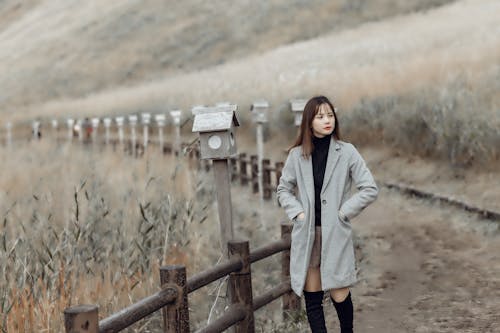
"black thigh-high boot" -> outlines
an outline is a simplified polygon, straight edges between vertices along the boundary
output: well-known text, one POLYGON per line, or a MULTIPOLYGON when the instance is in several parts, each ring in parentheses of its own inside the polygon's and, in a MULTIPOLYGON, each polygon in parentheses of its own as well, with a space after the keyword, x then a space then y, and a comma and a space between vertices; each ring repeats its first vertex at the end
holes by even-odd
POLYGON ((336 310, 339 320, 341 329, 341 333, 353 333, 353 306, 350 291, 345 300, 341 302, 337 302, 330 296, 336 310))
POLYGON ((325 333, 327 332, 325 324, 324 313, 322 304, 324 292, 322 291, 314 292, 310 292, 304 291, 305 302, 306 306, 306 310, 307 316, 312 333, 325 333))

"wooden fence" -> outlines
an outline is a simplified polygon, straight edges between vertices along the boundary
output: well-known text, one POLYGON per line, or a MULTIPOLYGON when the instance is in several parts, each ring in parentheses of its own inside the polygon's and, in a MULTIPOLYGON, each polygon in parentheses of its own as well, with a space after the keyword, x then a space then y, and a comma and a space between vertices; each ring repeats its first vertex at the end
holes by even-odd
POLYGON ((188 295, 193 292, 217 280, 229 275, 229 293, 230 305, 223 315, 197 332, 221 332, 230 327, 234 326, 235 332, 255 332, 254 317, 254 311, 282 296, 282 307, 284 319, 297 312, 300 308, 300 298, 295 295, 291 289, 289 268, 290 260, 290 241, 292 227, 291 223, 281 223, 281 239, 256 249, 250 253, 248 241, 233 240, 227 243, 229 257, 227 261, 187 279, 186 267, 177 265, 160 267, 160 274, 161 290, 106 318, 98 321, 98 308, 94 305, 82 305, 69 308, 64 311, 65 333, 98 333, 118 332, 128 327, 156 311, 163 310, 163 332, 176 333, 183 333, 190 332, 190 328, 188 308, 188 295), (282 277, 280 284, 257 297, 253 297, 251 269, 251 264, 277 253, 282 253, 281 261, 282 277))

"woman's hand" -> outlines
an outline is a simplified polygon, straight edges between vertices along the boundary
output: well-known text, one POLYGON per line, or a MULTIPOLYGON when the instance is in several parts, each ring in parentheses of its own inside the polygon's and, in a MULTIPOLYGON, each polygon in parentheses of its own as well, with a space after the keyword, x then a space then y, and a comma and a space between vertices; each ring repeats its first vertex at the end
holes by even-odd
POLYGON ((305 215, 304 212, 299 213, 296 217, 296 219, 302 220, 305 219, 305 215))

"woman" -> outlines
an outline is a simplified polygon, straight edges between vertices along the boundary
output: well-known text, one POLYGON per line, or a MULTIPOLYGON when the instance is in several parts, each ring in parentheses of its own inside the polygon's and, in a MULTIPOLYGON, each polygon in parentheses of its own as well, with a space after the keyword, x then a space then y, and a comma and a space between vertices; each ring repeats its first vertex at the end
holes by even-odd
POLYGON ((308 320, 313 333, 326 331, 322 302, 324 292, 328 290, 338 315, 342 333, 353 332, 353 307, 349 289, 356 281, 355 258, 352 237, 351 220, 377 198, 378 189, 371 174, 362 158, 353 145, 340 140, 339 125, 333 104, 325 96, 317 96, 309 100, 305 106, 298 138, 290 150, 277 189, 278 200, 293 223, 290 268, 292 289, 299 296, 304 293, 308 320), (358 191, 350 197, 350 189, 353 182, 358 191), (294 188, 298 189, 297 196, 294 188))

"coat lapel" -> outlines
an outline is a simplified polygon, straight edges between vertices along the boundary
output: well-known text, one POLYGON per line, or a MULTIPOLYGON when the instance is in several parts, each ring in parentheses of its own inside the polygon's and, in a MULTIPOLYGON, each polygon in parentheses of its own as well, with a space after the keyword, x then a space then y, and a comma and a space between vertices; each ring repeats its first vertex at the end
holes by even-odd
MULTIPOLYGON (((324 178, 321 193, 323 193, 327 187, 332 176, 335 167, 338 161, 341 154, 340 144, 335 140, 332 135, 332 140, 330 144, 327 159, 324 178)), ((311 167, 312 169, 312 164, 311 167)), ((314 183, 313 186, 314 188, 314 183)))
POLYGON ((301 172, 303 181, 304 181, 305 191, 311 205, 314 201, 314 182, 312 164, 312 158, 310 157, 306 160, 301 154, 299 158, 300 168, 301 172))

